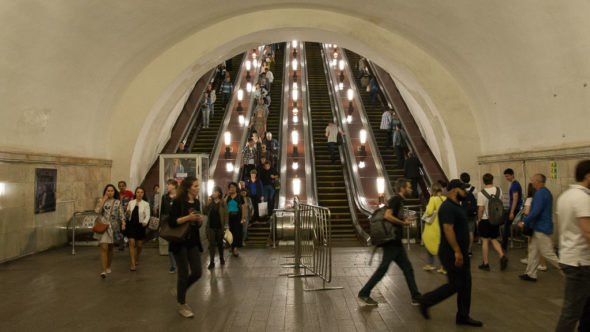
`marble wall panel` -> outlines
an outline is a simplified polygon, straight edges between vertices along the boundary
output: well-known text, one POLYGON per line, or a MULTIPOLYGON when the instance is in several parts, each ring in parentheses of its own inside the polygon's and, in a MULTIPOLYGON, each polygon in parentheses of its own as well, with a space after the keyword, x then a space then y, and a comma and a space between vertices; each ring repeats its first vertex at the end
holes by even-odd
POLYGON ((107 160, 89 159, 37 154, 17 154, 12 153, 9 158, 4 159, 0 158, 0 188, 4 188, 0 193, 0 262, 10 260, 67 243, 66 230, 69 221, 74 212, 94 209, 97 198, 101 196, 104 185, 110 181, 111 162, 107 160), (56 211, 40 214, 34 214, 35 168, 52 168, 57 169, 57 202, 56 211))

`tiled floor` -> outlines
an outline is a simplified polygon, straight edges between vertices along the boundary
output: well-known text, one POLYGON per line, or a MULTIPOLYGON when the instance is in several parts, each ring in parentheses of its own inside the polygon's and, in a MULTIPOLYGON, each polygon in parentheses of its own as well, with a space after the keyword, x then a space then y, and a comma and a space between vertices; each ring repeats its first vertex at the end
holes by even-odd
MULTIPOLYGON (((128 254, 115 252, 113 272, 105 281, 99 278, 98 248, 79 248, 76 256, 72 256, 69 248, 57 249, 0 266, 0 331, 121 331, 125 330, 146 331, 180 330, 207 331, 465 331, 470 329, 454 326, 455 296, 431 309, 431 319, 427 322, 409 302, 410 297, 400 269, 391 266, 387 275, 371 294, 379 303, 379 307, 363 307, 356 298, 357 292, 374 270, 381 257, 376 256, 372 266, 368 266, 371 248, 334 248, 334 286, 345 286, 342 290, 307 292, 302 289, 321 285, 317 278, 291 279, 278 275, 286 270, 279 267, 291 253, 285 249, 243 249, 239 258, 229 258, 224 268, 217 267, 211 272, 205 268, 209 258, 202 257, 204 275, 189 291, 187 301, 195 311, 195 319, 183 319, 176 311, 175 298, 170 293, 177 276, 168 273, 167 257, 157 255, 157 250, 149 247, 145 250, 137 272, 128 272, 128 254)), ((515 249, 509 253, 510 260, 508 269, 500 273, 496 255, 491 258, 491 273, 473 269, 472 317, 483 321, 485 325, 480 331, 553 331, 559 315, 564 282, 563 277, 554 269, 539 273, 538 283, 529 283, 519 280, 517 276, 525 268, 518 260, 524 256, 524 249, 515 249)), ((420 291, 426 292, 445 282, 445 277, 435 272, 422 271, 426 250, 415 245, 409 252, 420 291)), ((479 252, 474 258, 474 267, 480 260, 479 252)))

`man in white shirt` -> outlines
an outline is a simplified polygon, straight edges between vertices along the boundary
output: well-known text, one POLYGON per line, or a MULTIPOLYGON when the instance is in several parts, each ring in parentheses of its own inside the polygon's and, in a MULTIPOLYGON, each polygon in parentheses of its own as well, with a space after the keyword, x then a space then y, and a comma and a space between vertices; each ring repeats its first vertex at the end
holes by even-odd
POLYGON ((556 331, 573 331, 578 320, 580 320, 579 331, 590 331, 590 225, 590 159, 579 162, 575 170, 576 184, 571 185, 559 198, 557 204, 558 223, 560 234, 559 262, 566 277, 566 282, 563 307, 556 331))
POLYGON ((393 129, 392 125, 393 117, 393 110, 389 109, 382 114, 382 117, 380 125, 380 130, 385 132, 386 136, 386 146, 391 146, 393 143, 392 139, 393 135, 393 129))
POLYGON ((477 201, 478 209, 478 233, 482 240, 482 249, 483 263, 477 267, 483 270, 489 271, 490 269, 488 260, 489 244, 491 241, 493 247, 498 253, 500 257, 500 262, 501 270, 505 270, 508 260, 502 250, 500 242, 496 239, 499 237, 499 225, 494 225, 489 222, 488 217, 488 199, 482 191, 485 190, 489 196, 495 195, 497 197, 501 197, 502 194, 500 188, 493 185, 493 175, 486 173, 483 177, 484 189, 478 193, 477 201))

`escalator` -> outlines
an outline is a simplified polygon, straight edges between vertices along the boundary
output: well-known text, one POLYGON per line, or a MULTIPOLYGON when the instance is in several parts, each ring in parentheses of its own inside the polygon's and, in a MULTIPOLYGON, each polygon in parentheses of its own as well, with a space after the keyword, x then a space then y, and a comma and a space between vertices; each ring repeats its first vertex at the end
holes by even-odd
MULTIPOLYGON (((192 153, 205 153, 210 155, 215 144, 221 123, 225 114, 225 109, 222 108, 221 95, 220 91, 216 91, 217 100, 214 105, 214 113, 210 120, 210 124, 208 128, 204 128, 196 125, 190 130, 195 131, 199 128, 194 144, 191 149, 192 153)), ((244 53, 240 53, 229 60, 232 61, 232 70, 228 71, 235 87, 238 79, 237 74, 239 72, 241 65, 241 61, 244 57, 244 53)), ((218 88, 220 86, 221 82, 216 82, 218 88)), ((193 133, 188 136, 192 137, 193 133)))
MULTIPOLYGON (((271 99, 271 104, 269 108, 269 114, 267 120, 267 131, 270 131, 275 139, 280 140, 279 131, 282 101, 284 52, 285 44, 281 43, 279 48, 275 52, 275 62, 270 64, 270 69, 274 76, 274 80, 272 84, 270 93, 271 99)), ((249 247, 264 247, 267 245, 270 234, 270 227, 269 218, 264 218, 253 223, 253 224, 248 230, 248 238, 245 244, 249 247)), ((275 202, 278 197, 278 192, 275 195, 275 202)))
MULTIPOLYGON (((386 134, 380 128, 382 114, 387 108, 379 98, 374 106, 370 101, 370 96, 366 89, 361 87, 361 81, 358 72, 357 64, 361 56, 349 50, 344 50, 351 69, 355 76, 355 82, 357 85, 365 111, 376 141, 379 153, 380 153, 387 176, 392 186, 396 180, 404 176, 404 170, 397 167, 397 157, 392 146, 386 145, 386 134)), ((420 204, 419 198, 411 198, 406 200, 407 204, 420 204)))
POLYGON ((324 65, 321 55, 321 46, 317 43, 305 43, 307 63, 308 87, 313 135, 315 167, 318 201, 319 205, 330 209, 331 215, 331 236, 336 245, 340 243, 353 243, 358 244, 356 232, 352 223, 348 199, 345 186, 343 167, 339 161, 338 151, 336 147, 338 164, 332 164, 329 154, 325 129, 329 122, 333 121, 332 107, 324 69, 324 65))

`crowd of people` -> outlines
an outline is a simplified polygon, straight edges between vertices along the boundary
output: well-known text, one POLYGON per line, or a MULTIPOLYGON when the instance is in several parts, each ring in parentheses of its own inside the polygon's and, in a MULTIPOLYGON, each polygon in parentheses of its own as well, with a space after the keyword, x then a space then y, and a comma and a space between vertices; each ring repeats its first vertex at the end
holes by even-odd
POLYGON ((556 331, 573 331, 579 322, 579 331, 590 331, 590 159, 578 163, 575 170, 575 182, 559 198, 556 203, 559 232, 559 251, 557 256, 551 236, 554 232, 553 213, 553 197, 546 185, 546 177, 542 174, 534 174, 530 180, 526 199, 512 169, 506 169, 503 174, 510 185, 507 208, 498 213, 496 206, 501 203, 501 189, 493 184, 493 174, 485 173, 482 178, 484 187, 478 191, 470 184, 470 176, 466 173, 461 174, 460 179, 453 179, 444 187, 437 183, 432 186, 430 199, 423 219, 426 223, 422 237, 427 251, 428 263, 423 269, 433 271, 434 256, 438 256, 441 266, 440 272, 448 276, 448 283, 426 294, 420 294, 416 285, 412 266, 401 244, 401 229, 413 223, 405 211, 403 202, 412 194, 411 182, 407 179, 399 179, 394 186, 396 194, 388 201, 384 218, 395 226, 395 231, 400 234, 395 239, 379 245, 384 250, 381 264, 358 294, 359 299, 367 305, 378 305, 370 296, 371 291, 385 274, 391 262, 396 262, 403 271, 411 296, 411 303, 419 307, 424 318, 430 319, 429 309, 457 292, 457 308, 456 321, 457 325, 483 326, 482 322, 471 318, 470 313, 472 281, 470 259, 475 235, 481 239, 483 262, 477 267, 485 272, 491 270, 488 258, 490 242, 499 257, 499 269, 504 272, 508 263, 506 254, 510 237, 517 231, 528 237, 528 256, 521 261, 526 263, 525 272, 518 276, 522 281, 537 282, 537 271, 548 269, 540 259, 544 258, 565 275, 565 285, 564 302, 556 331))

